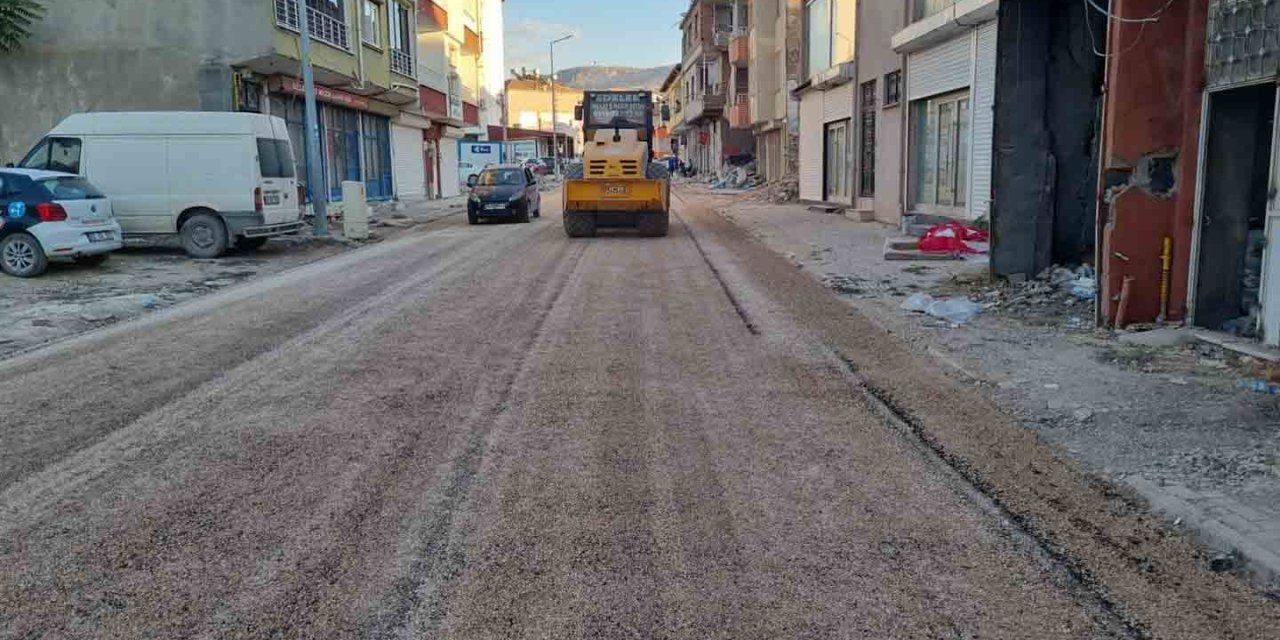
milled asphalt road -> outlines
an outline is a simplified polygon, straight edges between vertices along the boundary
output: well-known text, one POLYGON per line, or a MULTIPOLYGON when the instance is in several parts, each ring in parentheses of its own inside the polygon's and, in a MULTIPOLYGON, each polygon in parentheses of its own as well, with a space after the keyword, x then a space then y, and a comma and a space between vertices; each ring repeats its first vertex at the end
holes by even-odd
MULTIPOLYGON (((804 301, 826 292, 777 282, 790 266, 751 247, 693 200, 681 199, 669 238, 648 240, 621 232, 586 241, 565 238, 550 194, 545 218, 530 224, 468 226, 457 218, 432 224, 420 233, 243 286, 0 364, 0 637, 523 638, 1109 638, 1196 627, 1160 619, 1093 564, 1014 524, 1015 498, 997 505, 894 417, 904 408, 867 385, 860 363, 825 336, 823 327, 849 314, 804 301)), ((1203 629, 1241 639, 1263 626, 1222 624, 1210 611, 1203 629)), ((1210 603, 1246 592, 1198 573, 1210 603)), ((1245 595, 1245 615, 1275 611, 1245 595)), ((880 336, 864 347, 869 358, 880 356, 880 336)))

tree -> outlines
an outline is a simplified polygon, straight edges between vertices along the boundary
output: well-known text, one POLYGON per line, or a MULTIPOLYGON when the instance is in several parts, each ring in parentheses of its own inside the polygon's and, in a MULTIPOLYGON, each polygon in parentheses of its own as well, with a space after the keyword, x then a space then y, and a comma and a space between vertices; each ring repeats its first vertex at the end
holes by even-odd
POLYGON ((21 48, 23 42, 30 34, 30 26, 44 15, 45 8, 36 0, 0 0, 0 54, 11 53, 21 48))

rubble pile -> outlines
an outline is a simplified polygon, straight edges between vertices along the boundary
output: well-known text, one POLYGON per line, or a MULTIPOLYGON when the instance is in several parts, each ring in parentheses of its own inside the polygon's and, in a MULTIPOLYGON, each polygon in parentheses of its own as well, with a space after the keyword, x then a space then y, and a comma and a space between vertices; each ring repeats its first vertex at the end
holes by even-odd
POLYGON ((710 184, 712 189, 723 189, 742 190, 754 188, 762 184, 763 180, 756 172, 754 162, 750 164, 731 168, 722 175, 711 180, 710 184))
MULTIPOLYGON (((1053 267, 1042 272, 1035 279, 1018 282, 1011 282, 1004 286, 989 287, 977 294, 987 309, 1000 309, 1016 315, 1050 317, 1083 318, 1092 314, 1092 302, 1097 294, 1096 272, 1088 264, 1073 269, 1062 267, 1053 267)), ((1081 319, 1067 324, 1083 328, 1088 325, 1087 321, 1081 319)))

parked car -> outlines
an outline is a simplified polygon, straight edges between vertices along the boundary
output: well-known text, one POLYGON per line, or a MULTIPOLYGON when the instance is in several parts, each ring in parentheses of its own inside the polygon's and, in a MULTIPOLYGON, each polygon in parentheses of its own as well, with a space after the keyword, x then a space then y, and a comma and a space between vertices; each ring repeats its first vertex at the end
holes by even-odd
POLYGON ((139 113, 100 113, 75 114, 60 122, 21 162, 20 167, 60 171, 82 175, 111 197, 120 226, 127 237, 179 233, 185 251, 194 258, 215 258, 233 245, 242 249, 258 249, 272 236, 296 232, 302 225, 303 194, 297 182, 295 163, 286 123, 280 118, 248 113, 199 113, 177 112, 139 113))
POLYGON ((530 170, 520 165, 498 165, 469 176, 467 183, 471 190, 468 205, 468 222, 476 225, 481 218, 503 217, 526 223, 532 218, 540 217, 541 205, 537 179, 530 170))
POLYGON ((9 168, 0 170, 0 267, 4 272, 17 277, 35 277, 45 272, 50 258, 68 258, 82 263, 99 264, 113 251, 122 248, 121 227, 114 218, 111 201, 85 178, 68 173, 9 168))

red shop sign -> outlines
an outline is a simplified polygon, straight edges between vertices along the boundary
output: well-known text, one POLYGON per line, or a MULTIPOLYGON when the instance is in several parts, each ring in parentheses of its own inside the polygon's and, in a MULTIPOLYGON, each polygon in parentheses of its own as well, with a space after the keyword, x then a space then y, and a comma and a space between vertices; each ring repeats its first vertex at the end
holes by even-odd
MULTIPOLYGON (((367 98, 322 86, 316 84, 316 96, 318 100, 359 110, 368 110, 370 102, 367 98)), ((286 77, 279 77, 279 89, 284 92, 296 95, 305 95, 304 86, 302 81, 294 78, 286 77)))
POLYGON ((700 144, 709 144, 710 140, 710 136, 709 132, 701 131, 698 135, 698 140, 700 144))

